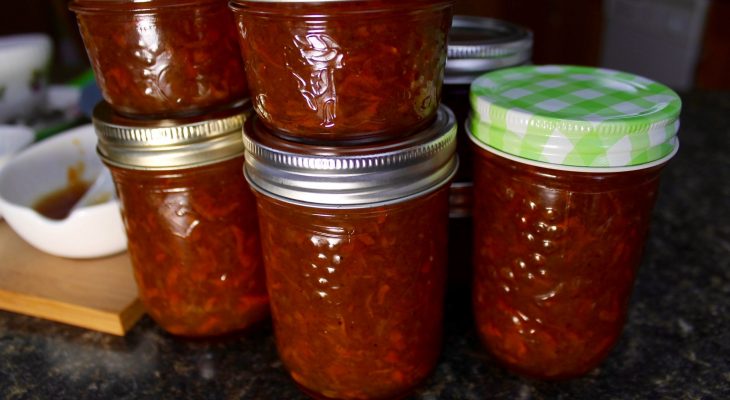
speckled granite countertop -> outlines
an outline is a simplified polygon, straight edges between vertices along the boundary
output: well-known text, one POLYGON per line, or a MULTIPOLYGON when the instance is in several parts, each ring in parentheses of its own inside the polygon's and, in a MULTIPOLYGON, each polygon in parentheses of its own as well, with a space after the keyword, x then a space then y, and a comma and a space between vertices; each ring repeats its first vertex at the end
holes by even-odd
MULTIPOLYGON (((730 92, 720 93, 694 93, 684 96, 680 152, 665 171, 649 239, 635 289, 628 321, 621 339, 606 361, 588 376, 567 382, 549 383, 520 379, 497 366, 480 346, 466 313, 452 305, 448 308, 446 335, 443 354, 437 369, 413 399, 730 399, 730 92)), ((0 311, 0 399, 7 399, 246 399, 303 399, 278 360, 268 325, 244 336, 207 341, 190 341, 170 337, 145 317, 126 337, 121 338, 0 311)))

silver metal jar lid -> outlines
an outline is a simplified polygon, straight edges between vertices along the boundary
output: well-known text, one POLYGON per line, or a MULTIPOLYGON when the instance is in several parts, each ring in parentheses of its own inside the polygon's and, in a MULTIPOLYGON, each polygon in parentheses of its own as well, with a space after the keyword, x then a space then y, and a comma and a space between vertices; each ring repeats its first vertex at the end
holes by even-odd
POLYGON ((109 164, 128 169, 161 170, 189 168, 220 162, 243 154, 245 149, 240 135, 243 124, 251 112, 250 101, 246 100, 231 108, 195 117, 175 119, 135 119, 122 116, 114 112, 109 104, 103 101, 94 108, 92 120, 98 139, 97 150, 102 160, 109 164))
POLYGON ((528 29, 500 20, 476 16, 454 15, 452 22, 452 27, 448 38, 447 59, 445 70, 445 84, 468 84, 479 75, 492 70, 524 64, 530 60, 532 51, 533 35, 528 29))
POLYGON ((268 196, 290 203, 320 208, 361 208, 399 202, 428 193, 447 183, 453 176, 458 165, 456 153, 456 127, 454 114, 444 106, 440 106, 436 119, 430 127, 405 139, 351 146, 324 146, 303 144, 285 140, 274 135, 254 116, 244 123, 244 142, 246 149, 244 175, 253 189, 268 196))

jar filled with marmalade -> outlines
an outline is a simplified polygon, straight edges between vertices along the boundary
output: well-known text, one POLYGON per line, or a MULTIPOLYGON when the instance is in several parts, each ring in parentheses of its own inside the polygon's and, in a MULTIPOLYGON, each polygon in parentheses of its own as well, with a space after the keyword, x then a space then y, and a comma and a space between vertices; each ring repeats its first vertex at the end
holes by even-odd
POLYGON ((157 121, 128 119, 115 114, 107 103, 102 102, 94 109, 93 120, 98 137, 98 153, 111 170, 120 202, 128 239, 128 248, 140 297, 149 315, 168 333, 185 336, 205 336, 218 335, 244 329, 268 316, 268 302, 260 245, 255 200, 241 173, 244 160, 244 150, 240 135, 242 124, 251 108, 237 108, 196 118, 157 121))
POLYGON ((439 106, 446 54, 446 41, 451 21, 453 1, 449 0, 314 0, 277 1, 273 0, 232 0, 231 5, 238 23, 241 47, 255 111, 266 125, 282 137, 311 143, 354 142, 385 140, 414 133, 431 125, 439 106))
POLYGON ((495 71, 479 77, 471 86, 473 113, 468 129, 474 152, 474 252, 473 305, 479 336, 495 358, 516 372, 543 379, 561 379, 582 375, 594 368, 607 356, 622 331, 633 284, 649 227, 662 168, 678 149, 677 131, 681 101, 668 87, 641 77, 612 70, 569 66, 528 66, 495 71))
POLYGON ((456 129, 452 112, 441 107, 432 126, 403 140, 344 147, 306 145, 286 141, 274 135, 257 119, 247 121, 244 129, 246 148, 245 175, 256 193, 265 266, 278 354, 293 379, 305 392, 318 398, 357 399, 401 398, 409 393, 430 374, 440 353, 447 250, 448 184, 456 169, 455 142, 456 129))
POLYGON ((472 229, 473 183, 471 150, 464 126, 471 109, 469 94, 470 85, 473 80, 486 72, 529 63, 532 51, 532 33, 526 29, 501 20, 475 16, 454 15, 448 39, 447 58, 442 96, 443 103, 453 110, 459 127, 457 147, 460 163, 459 169, 451 184, 449 232, 449 292, 467 303, 471 279, 472 229))
POLYGON ((226 0, 72 0, 69 8, 75 12, 80 32, 104 99, 118 112, 128 116, 153 118, 198 115, 220 108, 227 108, 249 96, 234 21, 226 0))

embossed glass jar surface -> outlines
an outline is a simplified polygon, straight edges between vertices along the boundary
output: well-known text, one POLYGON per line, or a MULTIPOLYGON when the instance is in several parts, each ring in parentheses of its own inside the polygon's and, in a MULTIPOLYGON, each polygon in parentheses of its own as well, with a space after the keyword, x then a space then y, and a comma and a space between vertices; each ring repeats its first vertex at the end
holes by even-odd
POLYGON ((245 173, 257 197, 263 251, 277 347, 281 359, 295 381, 307 392, 318 398, 356 399, 381 399, 402 398, 430 374, 440 353, 447 245, 448 183, 456 169, 455 143, 456 131, 453 114, 441 108, 432 127, 403 140, 357 146, 317 146, 295 143, 273 136, 263 125, 248 121, 244 128, 247 151, 245 173))
POLYGON ((258 200, 263 249, 278 352, 291 376, 304 391, 327 398, 348 399, 377 399, 398 398, 408 393, 430 374, 440 354, 446 257, 448 187, 443 187, 436 192, 403 203, 365 209, 322 209, 293 205, 259 194, 258 200))
POLYGON ((117 112, 136 117, 176 117, 202 113, 218 108, 224 108, 247 97, 248 91, 233 18, 225 0, 151 0, 143 2, 128 0, 74 0, 69 7, 76 12, 79 27, 86 49, 104 98, 117 112))
POLYGON ((476 323, 481 339, 496 358, 517 372, 544 379, 570 378, 586 373, 605 358, 622 331, 636 271, 639 266, 662 168, 678 152, 677 134, 681 104, 678 95, 664 85, 642 77, 618 71, 585 67, 548 65, 516 67, 483 74, 471 86, 472 117, 466 127, 474 152, 474 258, 473 303, 476 323))
POLYGON ((267 317, 269 308, 260 246, 255 199, 241 173, 244 161, 240 130, 244 115, 240 109, 193 120, 140 121, 118 117, 103 103, 95 109, 94 121, 99 139, 99 153, 111 170, 122 207, 122 213, 127 233, 129 252, 140 297, 149 315, 164 329, 172 334, 197 337, 222 334, 247 328, 267 317))
POLYGON ((658 186, 661 166, 627 172, 605 173, 570 172, 530 165, 497 155, 477 146, 475 160, 474 255, 473 302, 476 324, 482 340, 496 358, 515 371, 538 378, 555 379, 572 377, 584 374, 599 364, 611 350, 623 327, 636 271, 639 266, 658 186))
POLYGON ((406 135, 426 127, 433 119, 439 104, 446 56, 446 39, 451 21, 452 1, 407 0, 401 1, 377 0, 353 1, 288 1, 234 0, 230 3, 237 17, 241 45, 255 110, 267 125, 285 137, 313 142, 378 140, 406 135))

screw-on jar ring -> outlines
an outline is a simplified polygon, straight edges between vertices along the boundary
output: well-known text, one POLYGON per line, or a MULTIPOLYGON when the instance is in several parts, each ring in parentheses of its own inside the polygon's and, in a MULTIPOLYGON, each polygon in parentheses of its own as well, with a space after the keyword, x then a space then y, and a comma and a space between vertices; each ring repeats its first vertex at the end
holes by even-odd
POLYGON ((563 65, 515 67, 491 72, 478 77, 471 85, 470 96, 473 114, 468 123, 472 137, 493 148, 523 158, 559 165, 582 167, 618 167, 646 164, 663 158, 676 150, 681 100, 677 94, 665 85, 637 75, 609 69, 563 65))
POLYGON ((245 175, 252 188, 269 196, 291 203, 322 208, 349 208, 370 207, 387 203, 399 202, 434 190, 450 180, 457 169, 455 116, 448 108, 441 106, 434 123, 428 128, 406 139, 352 146, 318 146, 289 142, 274 135, 256 118, 250 118, 244 125, 244 141, 246 149, 245 175))
POLYGON ((444 83, 449 84, 468 84, 476 77, 488 71, 525 64, 530 60, 532 52, 533 38, 532 32, 522 27, 501 20, 476 16, 454 15, 448 41, 444 83))
POLYGON ((241 128, 251 111, 249 99, 230 109, 195 117, 176 119, 148 120, 127 118, 114 112, 108 103, 100 102, 93 111, 93 123, 99 140, 97 148, 99 155, 106 163, 123 168, 146 170, 177 169, 195 167, 226 160, 242 154, 244 149, 240 136, 241 128))

